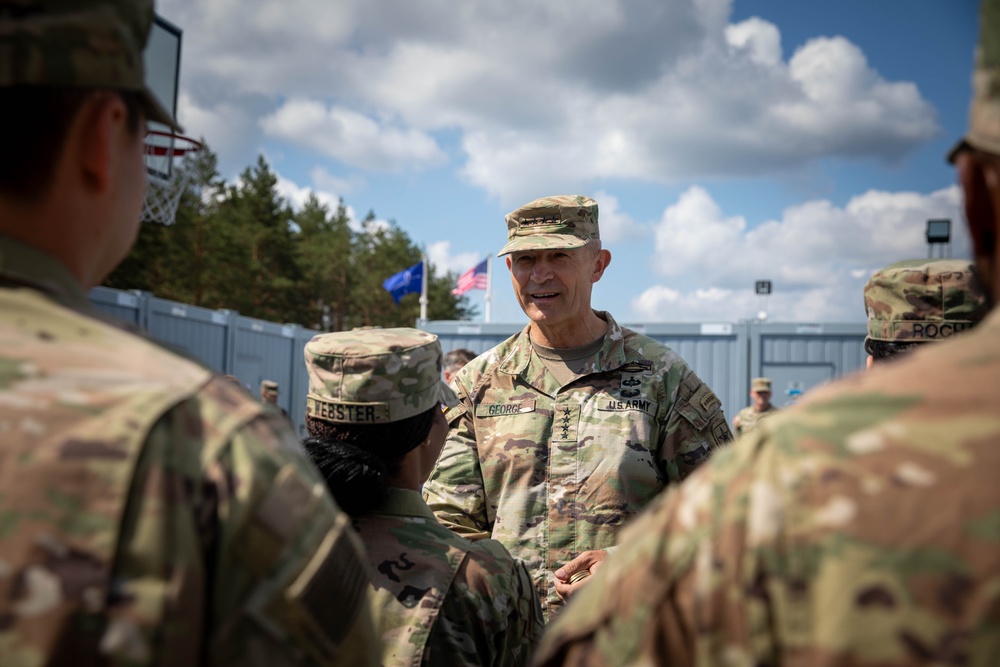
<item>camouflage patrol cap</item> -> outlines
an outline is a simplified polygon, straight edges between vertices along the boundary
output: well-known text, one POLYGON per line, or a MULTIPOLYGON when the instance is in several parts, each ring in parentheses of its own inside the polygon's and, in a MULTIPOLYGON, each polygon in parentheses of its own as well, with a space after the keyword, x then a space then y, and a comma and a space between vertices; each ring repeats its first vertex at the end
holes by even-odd
POLYGON ((973 97, 970 108, 969 127, 967 134, 948 154, 948 162, 954 162, 958 154, 963 150, 970 147, 1000 156, 1000 0, 983 0, 980 9, 980 23, 979 42, 976 49, 973 79, 973 97))
POLYGON ((581 247, 592 239, 599 239, 598 218, 598 203, 592 199, 579 195, 560 195, 537 199, 508 214, 505 218, 508 229, 508 242, 496 256, 503 256, 514 252, 527 250, 568 249, 581 247))
POLYGON ((947 260, 908 260, 895 263, 876 272, 869 280, 864 289, 864 299, 868 320, 868 336, 870 340, 905 342, 939 340, 971 327, 983 318, 987 311, 986 301, 981 285, 974 275, 972 264, 967 260, 947 260))
POLYGON ((440 402, 449 407, 457 404, 456 395, 442 382, 442 351, 436 335, 410 328, 387 328, 316 335, 305 347, 304 353, 309 379, 306 414, 311 417, 337 423, 370 424, 395 422, 423 413, 440 402))
POLYGON ((139 93, 146 117, 179 130, 176 122, 145 84, 143 53, 154 17, 153 0, 3 0, 0 15, 0 87, 33 86, 122 90, 139 93))
POLYGON ((278 382, 271 380, 263 380, 260 384, 260 391, 263 393, 277 393, 279 390, 279 386, 278 382))
POLYGON ((754 391, 765 391, 770 392, 772 389, 772 383, 770 378, 763 377, 753 378, 751 388, 754 391))

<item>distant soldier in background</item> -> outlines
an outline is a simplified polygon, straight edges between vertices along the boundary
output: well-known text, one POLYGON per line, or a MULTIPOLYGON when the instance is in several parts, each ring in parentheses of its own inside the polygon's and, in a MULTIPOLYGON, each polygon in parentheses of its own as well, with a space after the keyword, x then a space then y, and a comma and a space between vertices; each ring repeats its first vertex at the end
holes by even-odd
POLYGON ((445 353, 443 361, 443 375, 445 383, 450 383, 455 374, 469 362, 477 356, 474 351, 464 348, 457 348, 445 353))
POLYGON ((974 327, 989 310, 982 287, 970 260, 948 259, 931 260, 919 259, 902 261, 890 265, 874 273, 864 288, 864 300, 868 321, 868 332, 865 342, 868 366, 897 358, 927 342, 942 341, 974 327))
MULTIPOLYGON (((755 431, 718 453, 680 485, 665 494, 623 533, 621 547, 548 631, 537 657, 537 665, 810 665, 864 667, 954 665, 1000 665, 1000 407, 1000 309, 994 308, 979 326, 951 340, 925 345, 900 359, 809 392, 799 403, 761 422, 755 431)), ((977 269, 992 307, 1000 286, 1000 0, 984 0, 969 134, 949 157, 957 163, 977 269)))
POLYGON ((366 574, 356 537, 284 420, 211 371, 109 323, 94 311, 85 294, 126 256, 136 237, 145 184, 143 141, 147 119, 177 126, 144 85, 143 52, 153 18, 153 4, 147 0, 19 0, 0 7, 0 103, 7 127, 0 146, 0 665, 375 665, 373 632, 366 597, 366 574))
POLYGON ((759 419, 778 413, 778 408, 770 402, 772 394, 772 383, 770 378, 760 377, 752 379, 750 395, 752 403, 738 412, 733 421, 733 431, 736 436, 748 433, 754 429, 759 419))
POLYGON ((278 382, 266 379, 261 381, 260 386, 260 395, 263 402, 273 406, 283 414, 286 419, 289 418, 288 412, 282 407, 278 405, 279 392, 280 390, 278 382))
POLYGON ((354 524, 366 547, 373 574, 372 605, 381 642, 383 667, 411 667, 416 665, 517 667, 526 664, 543 630, 539 600, 524 563, 513 559, 501 544, 493 540, 469 542, 438 523, 418 492, 443 447, 448 427, 442 408, 455 406, 457 398, 443 382, 440 344, 434 335, 414 329, 390 328, 363 332, 342 332, 318 335, 304 347, 310 382, 306 422, 310 436, 304 443, 338 502, 354 517, 354 524))

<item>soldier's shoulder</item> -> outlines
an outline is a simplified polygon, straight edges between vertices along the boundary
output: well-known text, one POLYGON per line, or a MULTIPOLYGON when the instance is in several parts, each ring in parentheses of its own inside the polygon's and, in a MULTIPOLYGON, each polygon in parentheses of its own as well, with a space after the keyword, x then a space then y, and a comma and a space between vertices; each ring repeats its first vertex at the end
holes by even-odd
POLYGON ((492 539, 473 541, 467 552, 464 568, 464 580, 470 591, 480 596, 491 598, 516 594, 516 581, 522 577, 530 581, 526 565, 521 561, 513 557, 501 543, 492 539))

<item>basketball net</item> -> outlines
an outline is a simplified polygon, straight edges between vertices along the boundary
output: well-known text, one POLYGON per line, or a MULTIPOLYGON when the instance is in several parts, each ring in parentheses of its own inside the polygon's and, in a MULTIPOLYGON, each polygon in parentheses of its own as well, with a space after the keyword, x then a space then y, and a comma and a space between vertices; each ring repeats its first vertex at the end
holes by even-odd
POLYGON ((147 133, 145 144, 145 161, 147 172, 147 184, 142 213, 143 220, 158 222, 168 226, 174 222, 181 197, 194 175, 194 170, 185 158, 202 149, 202 144, 190 138, 166 132, 151 130, 147 133))

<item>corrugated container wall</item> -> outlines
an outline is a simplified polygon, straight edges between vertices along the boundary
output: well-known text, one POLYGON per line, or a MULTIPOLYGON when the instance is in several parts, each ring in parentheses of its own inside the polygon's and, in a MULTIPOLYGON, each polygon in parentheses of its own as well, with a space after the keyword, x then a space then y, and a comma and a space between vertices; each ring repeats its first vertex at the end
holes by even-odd
POLYGON ((317 332, 296 325, 282 325, 243 316, 233 311, 208 309, 161 299, 145 292, 128 292, 98 287, 90 291, 89 298, 98 310, 146 331, 150 337, 182 355, 196 360, 219 373, 233 375, 253 397, 259 398, 259 383, 265 379, 276 380, 280 388, 278 405, 287 410, 299 436, 304 435, 305 399, 308 389, 308 381, 303 364, 303 347, 317 332))
MULTIPOLYGON (((676 351, 717 394, 729 419, 749 403, 750 380, 755 376, 772 377, 774 390, 772 401, 779 406, 789 405, 803 392, 823 382, 863 368, 865 357, 862 345, 865 335, 865 324, 798 324, 747 322, 735 323, 621 323, 667 345, 676 351)), ((450 321, 434 321, 421 324, 420 328, 439 336, 444 352, 464 347, 480 354, 522 329, 523 323, 481 323, 450 321)))
MULTIPOLYGON (((865 324, 803 323, 769 323, 743 321, 736 323, 622 323, 674 349, 718 395, 729 419, 749 402, 750 380, 758 375, 772 378, 774 390, 773 402, 780 407, 792 403, 804 390, 864 367, 865 354, 862 345, 865 334, 865 324)), ((318 332, 295 325, 282 325, 242 316, 232 311, 207 309, 165 300, 143 292, 126 292, 98 287, 89 293, 97 309, 149 332, 152 337, 183 354, 196 359, 220 373, 234 375, 253 396, 258 397, 260 380, 276 380, 281 388, 278 404, 287 410, 300 435, 304 434, 304 413, 308 382, 303 359, 303 347, 318 332)), ((434 321, 418 323, 418 327, 439 336, 444 352, 464 347, 481 354, 521 330, 523 323, 484 323, 461 321, 434 321)))

